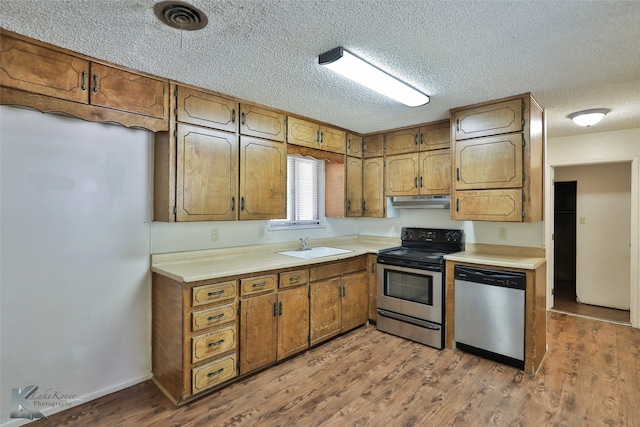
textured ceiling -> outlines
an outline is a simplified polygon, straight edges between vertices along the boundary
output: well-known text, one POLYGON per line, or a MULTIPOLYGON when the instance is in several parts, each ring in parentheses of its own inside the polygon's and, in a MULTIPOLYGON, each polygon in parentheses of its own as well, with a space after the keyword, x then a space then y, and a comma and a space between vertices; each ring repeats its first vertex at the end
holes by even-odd
POLYGON ((191 0, 187 1, 207 14, 209 26, 196 32, 181 31, 162 24, 153 13, 154 0, 1 0, 0 27, 121 65, 288 111, 363 133, 433 121, 448 118, 448 109, 530 91, 547 111, 549 137, 640 127, 640 1, 552 1, 296 0, 191 0), (348 81, 317 64, 317 55, 341 45, 432 96, 429 105, 409 108, 348 81), (566 116, 572 112, 591 108, 607 108, 612 110, 601 123, 591 128, 577 128, 566 116))

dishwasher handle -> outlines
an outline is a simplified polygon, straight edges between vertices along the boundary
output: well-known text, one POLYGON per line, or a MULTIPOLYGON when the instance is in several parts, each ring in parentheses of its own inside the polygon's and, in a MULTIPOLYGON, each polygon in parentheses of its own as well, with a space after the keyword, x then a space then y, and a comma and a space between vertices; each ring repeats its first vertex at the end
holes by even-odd
POLYGON ((463 280, 468 282, 484 284, 524 290, 526 286, 526 274, 524 273, 511 271, 497 270, 467 266, 456 265, 454 269, 454 280, 463 280))

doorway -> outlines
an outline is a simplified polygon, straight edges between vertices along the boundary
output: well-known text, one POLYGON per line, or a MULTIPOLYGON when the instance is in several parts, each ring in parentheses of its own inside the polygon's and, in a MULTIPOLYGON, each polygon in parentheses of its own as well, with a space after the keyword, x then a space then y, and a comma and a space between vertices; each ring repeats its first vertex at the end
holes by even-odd
POLYGON ((553 283, 554 289, 553 308, 561 311, 600 319, 625 323, 630 323, 628 275, 629 244, 625 241, 630 234, 630 165, 624 163, 595 165, 573 166, 557 169, 553 186, 553 239, 554 251, 553 283), (615 264, 618 268, 612 271, 610 266, 615 264))

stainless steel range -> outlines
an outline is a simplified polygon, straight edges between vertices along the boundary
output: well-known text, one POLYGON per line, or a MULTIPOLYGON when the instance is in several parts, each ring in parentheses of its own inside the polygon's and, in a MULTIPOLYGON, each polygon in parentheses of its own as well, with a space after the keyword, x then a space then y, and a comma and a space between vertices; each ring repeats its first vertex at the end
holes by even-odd
POLYGON ((377 329, 440 349, 444 347, 444 255, 464 250, 463 231, 459 230, 403 227, 401 232, 402 246, 386 249, 379 251, 377 259, 377 329))

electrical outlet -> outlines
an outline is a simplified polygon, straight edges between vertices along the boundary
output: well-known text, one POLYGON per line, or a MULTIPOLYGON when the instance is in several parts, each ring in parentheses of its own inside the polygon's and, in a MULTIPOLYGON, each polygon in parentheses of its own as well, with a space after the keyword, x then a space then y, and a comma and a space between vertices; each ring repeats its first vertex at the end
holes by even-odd
POLYGON ((586 217, 582 216, 580 216, 579 219, 579 223, 582 224, 586 224, 586 217))
POLYGON ((393 230, 395 232, 400 232, 400 228, 399 223, 395 222, 397 223, 394 223, 393 230))
POLYGON ((218 241, 219 237, 219 229, 217 228, 212 228, 210 237, 211 241, 218 241))
POLYGON ((498 238, 502 240, 506 240, 507 238, 507 228, 501 227, 498 231, 498 238))
POLYGON ((260 236, 261 238, 265 236, 265 228, 264 226, 260 226, 258 230, 259 234, 259 238, 260 236))

